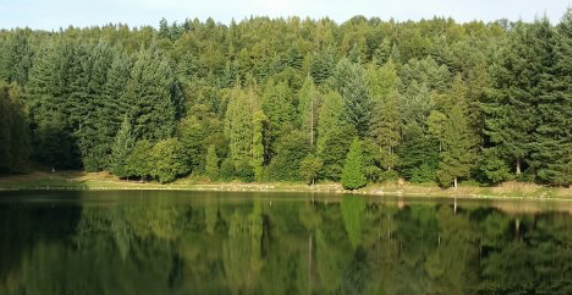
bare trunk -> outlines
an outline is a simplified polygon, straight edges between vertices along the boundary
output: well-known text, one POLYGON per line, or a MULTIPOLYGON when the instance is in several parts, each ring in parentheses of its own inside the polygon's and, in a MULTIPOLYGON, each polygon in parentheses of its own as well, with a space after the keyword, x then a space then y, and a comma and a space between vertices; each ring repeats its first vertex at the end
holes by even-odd
POLYGON ((521 174, 521 160, 519 159, 517 159, 516 166, 516 174, 519 175, 521 174))
POLYGON ((454 178, 454 187, 456 191, 458 187, 458 183, 456 175, 454 178))

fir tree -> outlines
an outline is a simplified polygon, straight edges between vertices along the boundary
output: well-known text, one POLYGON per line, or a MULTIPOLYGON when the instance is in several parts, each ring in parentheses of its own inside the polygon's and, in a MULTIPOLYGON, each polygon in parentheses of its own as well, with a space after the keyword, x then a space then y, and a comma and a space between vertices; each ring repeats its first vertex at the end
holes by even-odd
POLYGON ((365 186, 367 183, 364 173, 363 160, 363 154, 360 142, 358 138, 354 138, 346 158, 344 165, 342 176, 342 186, 346 189, 354 190, 365 186))
POLYGON ((458 178, 467 177, 476 162, 477 158, 475 147, 476 147, 475 139, 469 127, 465 116, 460 106, 455 106, 451 111, 444 128, 442 144, 443 150, 440 156, 441 160, 439 164, 439 168, 438 175, 440 183, 445 186, 449 186, 452 182, 457 189, 458 178))
POLYGON ((109 162, 110 172, 122 178, 130 177, 130 170, 128 169, 126 160, 130 154, 133 148, 135 141, 132 131, 131 123, 127 116, 125 117, 120 129, 115 137, 115 140, 111 148, 111 154, 109 162))
POLYGON ((133 131, 137 139, 146 139, 152 141, 156 141, 170 137, 175 129, 176 107, 173 101, 171 90, 175 81, 168 61, 165 55, 157 48, 152 46, 148 49, 140 51, 137 56, 137 60, 133 66, 130 77, 121 99, 132 106, 130 109, 129 114, 133 122, 133 131))
POLYGON ((344 110, 344 120, 355 127, 360 136, 365 136, 369 129, 371 114, 371 104, 369 94, 366 85, 365 74, 361 65, 352 63, 346 59, 342 59, 337 65, 334 70, 331 83, 332 88, 339 92, 343 98, 344 110))

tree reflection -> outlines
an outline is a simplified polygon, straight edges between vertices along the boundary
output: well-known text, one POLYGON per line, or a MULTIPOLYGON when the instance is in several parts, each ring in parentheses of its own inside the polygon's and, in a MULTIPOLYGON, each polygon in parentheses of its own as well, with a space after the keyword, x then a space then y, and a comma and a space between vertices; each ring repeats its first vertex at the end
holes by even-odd
POLYGON ((465 206, 461 202, 455 214, 453 204, 433 203, 407 204, 400 208, 394 203, 376 202, 356 196, 344 197, 339 203, 301 200, 268 202, 258 198, 229 201, 215 194, 195 199, 176 198, 164 193, 150 193, 143 196, 119 199, 111 203, 83 203, 79 201, 73 205, 0 203, 0 245, 3 254, 0 263, 0 294, 340 294, 572 294, 572 217, 565 213, 510 214, 482 205, 465 206))

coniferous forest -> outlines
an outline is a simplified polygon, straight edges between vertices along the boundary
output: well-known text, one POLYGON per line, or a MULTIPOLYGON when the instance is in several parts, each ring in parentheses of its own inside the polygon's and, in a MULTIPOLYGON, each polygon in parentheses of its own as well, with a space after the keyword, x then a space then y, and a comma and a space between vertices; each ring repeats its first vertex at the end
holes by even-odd
POLYGON ((84 28, 71 27, 52 32, 17 29, 0 31, 0 174, 24 173, 34 169, 108 171, 122 178, 169 182, 191 174, 217 181, 341 181, 347 189, 401 178, 413 183, 434 182, 444 187, 456 186, 459 181, 472 181, 488 185, 514 180, 564 187, 572 183, 572 10, 568 10, 558 24, 552 24, 544 17, 530 23, 510 21, 457 23, 453 19, 437 18, 429 20, 398 22, 357 16, 341 24, 328 19, 274 19, 258 17, 223 25, 211 19, 170 23, 163 19, 157 29, 150 27, 131 28, 123 24, 84 28))

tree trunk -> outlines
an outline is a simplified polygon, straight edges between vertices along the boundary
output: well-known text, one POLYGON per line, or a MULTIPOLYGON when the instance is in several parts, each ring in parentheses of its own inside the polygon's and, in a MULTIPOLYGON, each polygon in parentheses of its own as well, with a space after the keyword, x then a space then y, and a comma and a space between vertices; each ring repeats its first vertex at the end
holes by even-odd
POLYGON ((521 173, 521 160, 519 159, 517 159, 516 166, 516 175, 520 175, 521 173))
POLYGON ((458 187, 458 183, 456 175, 454 178, 454 185, 455 191, 458 187))

